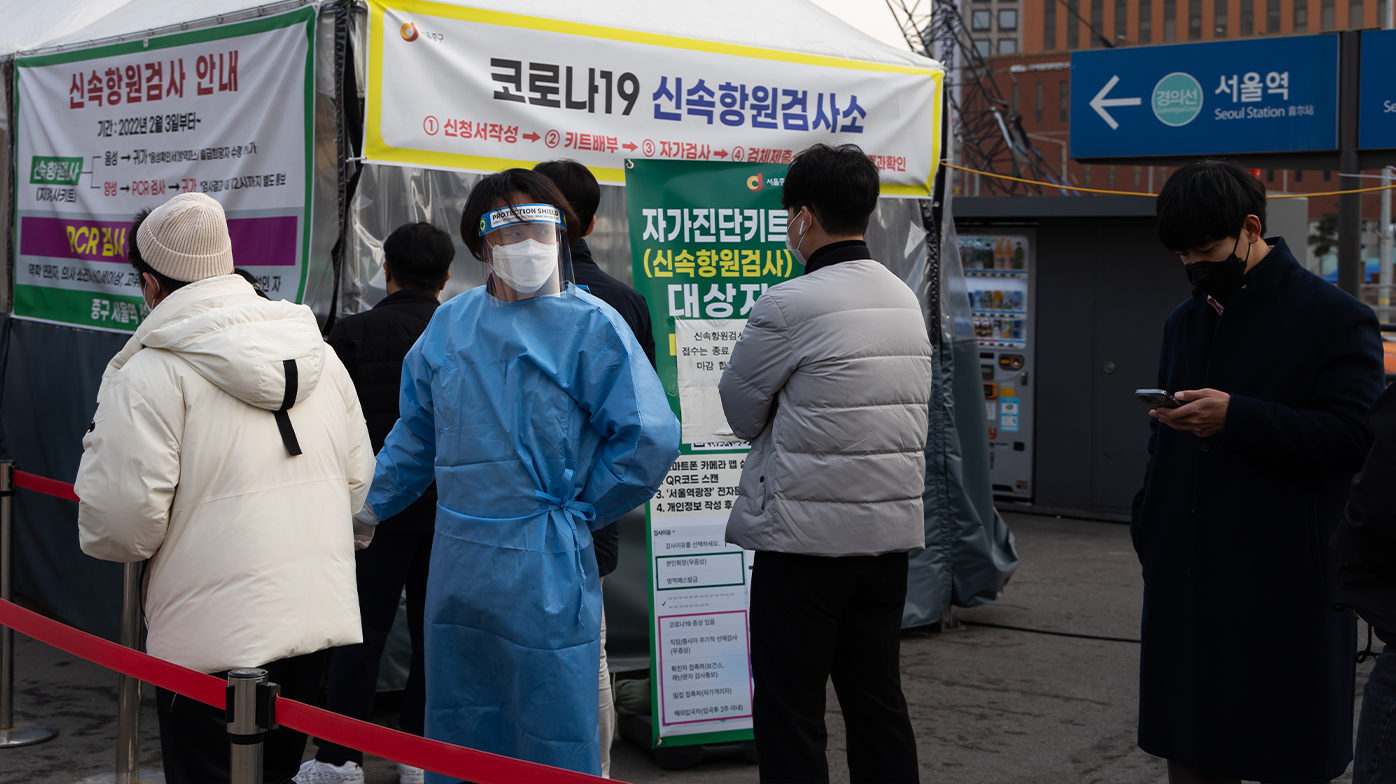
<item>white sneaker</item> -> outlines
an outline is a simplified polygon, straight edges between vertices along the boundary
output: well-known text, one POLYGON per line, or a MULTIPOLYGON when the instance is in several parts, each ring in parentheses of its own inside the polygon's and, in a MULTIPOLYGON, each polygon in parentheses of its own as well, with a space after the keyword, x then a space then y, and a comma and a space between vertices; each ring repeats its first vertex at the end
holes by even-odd
POLYGON ((424 784, 424 769, 413 767, 402 763, 398 763, 399 779, 400 784, 424 784))
POLYGON ((293 778, 294 784, 365 784, 365 777, 362 767, 358 764, 350 761, 338 766, 311 759, 301 765, 298 773, 293 778))

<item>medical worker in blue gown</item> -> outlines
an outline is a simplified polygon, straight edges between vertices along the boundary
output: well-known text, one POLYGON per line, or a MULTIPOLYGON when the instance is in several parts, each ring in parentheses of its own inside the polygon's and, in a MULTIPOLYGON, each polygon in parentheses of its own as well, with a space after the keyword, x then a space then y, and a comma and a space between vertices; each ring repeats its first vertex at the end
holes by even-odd
POLYGON ((679 427, 656 375, 623 319, 609 306, 569 283, 569 232, 578 228, 567 202, 547 177, 517 168, 483 178, 467 198, 461 225, 464 244, 489 267, 487 283, 442 304, 404 362, 399 419, 379 453, 371 494, 355 522, 361 539, 371 534, 371 524, 401 512, 435 479, 439 500, 425 612, 426 737, 599 776, 597 667, 602 603, 591 533, 650 498, 679 453, 679 427))

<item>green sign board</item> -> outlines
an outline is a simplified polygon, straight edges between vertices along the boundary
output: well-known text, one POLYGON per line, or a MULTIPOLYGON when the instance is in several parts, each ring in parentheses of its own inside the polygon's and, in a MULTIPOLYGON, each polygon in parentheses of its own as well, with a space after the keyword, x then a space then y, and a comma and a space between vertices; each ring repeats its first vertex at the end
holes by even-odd
POLYGON ((48 185, 59 185, 76 186, 82 173, 83 163, 83 157, 74 157, 33 156, 29 184, 48 185))
POLYGON ((657 369, 671 406, 682 423, 682 453, 647 508, 651 611, 650 620, 653 741, 656 748, 751 739, 752 693, 747 616, 752 554, 725 542, 725 531, 748 446, 733 434, 723 414, 717 386, 755 303, 768 288, 803 273, 804 267, 786 247, 787 213, 780 200, 787 164, 630 160, 626 162, 626 193, 635 287, 649 302, 657 349, 657 369))

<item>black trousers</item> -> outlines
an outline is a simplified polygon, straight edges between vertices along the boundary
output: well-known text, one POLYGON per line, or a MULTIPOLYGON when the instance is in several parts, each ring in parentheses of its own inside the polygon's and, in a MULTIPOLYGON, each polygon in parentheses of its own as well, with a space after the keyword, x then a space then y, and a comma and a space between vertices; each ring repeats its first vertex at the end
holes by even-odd
MULTIPOLYGON (((427 531, 418 533, 385 533, 376 535, 369 547, 356 552, 357 583, 364 643, 334 649, 330 660, 326 704, 328 710, 361 720, 370 720, 372 712, 382 654, 393 624, 404 588, 407 593, 407 619, 412 648, 409 672, 400 713, 400 726, 403 731, 421 736, 424 731, 425 687, 423 641, 423 616, 433 533, 427 531)), ((363 764, 363 752, 317 739, 316 760, 340 766, 348 761, 363 764)))
POLYGON ((851 782, 918 782, 917 747, 900 681, 900 627, 907 585, 908 558, 906 553, 835 558, 764 552, 756 552, 750 600, 750 627, 754 690, 754 730, 762 782, 829 782, 825 715, 826 685, 831 676, 845 720, 848 764, 851 782))
MULTIPOLYGON (((230 780, 230 745, 224 708, 211 706, 157 687, 157 709, 165 780, 171 784, 224 784, 230 780)), ((272 662, 261 666, 268 674, 270 681, 281 685, 281 696, 312 704, 317 700, 329 655, 328 649, 272 662)), ((266 733, 264 744, 264 781, 270 784, 288 784, 297 772, 305 750, 307 735, 285 727, 266 733)), ((214 673, 215 677, 226 678, 226 673, 214 673)))

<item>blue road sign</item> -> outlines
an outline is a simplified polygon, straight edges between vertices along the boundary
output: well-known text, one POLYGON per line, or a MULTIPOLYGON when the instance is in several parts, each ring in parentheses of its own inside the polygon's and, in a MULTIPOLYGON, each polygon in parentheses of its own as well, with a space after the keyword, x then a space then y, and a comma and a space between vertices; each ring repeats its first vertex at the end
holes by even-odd
POLYGON ((1363 31, 1361 42, 1361 74, 1359 106, 1359 149, 1383 149, 1396 148, 1396 77, 1396 30, 1363 31))
POLYGON ((1338 35, 1321 35, 1073 52, 1071 63, 1071 157, 1078 158, 1129 157, 1335 150, 1338 145, 1338 35))

